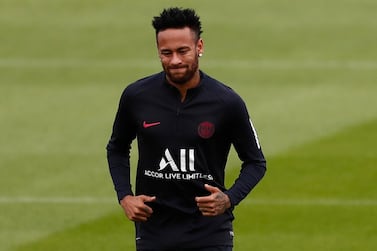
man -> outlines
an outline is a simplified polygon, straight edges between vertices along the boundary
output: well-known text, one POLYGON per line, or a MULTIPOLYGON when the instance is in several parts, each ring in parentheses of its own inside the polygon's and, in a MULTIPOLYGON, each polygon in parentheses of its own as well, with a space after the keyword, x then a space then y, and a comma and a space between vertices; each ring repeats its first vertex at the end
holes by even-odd
POLYGON ((232 211, 260 180, 265 173, 266 163, 257 136, 243 101, 233 90, 199 70, 199 58, 204 50, 200 20, 193 9, 169 8, 153 19, 152 25, 155 29, 158 52, 164 71, 147 77, 128 86, 123 92, 113 127, 112 135, 107 147, 109 167, 119 202, 130 220, 135 222, 137 250, 182 250, 231 251, 233 246, 232 211), (233 144, 242 162, 242 166, 239 177, 228 191, 224 185, 224 171, 231 144, 233 144), (131 189, 129 156, 132 141, 137 138, 139 156, 137 170, 135 195, 131 189))

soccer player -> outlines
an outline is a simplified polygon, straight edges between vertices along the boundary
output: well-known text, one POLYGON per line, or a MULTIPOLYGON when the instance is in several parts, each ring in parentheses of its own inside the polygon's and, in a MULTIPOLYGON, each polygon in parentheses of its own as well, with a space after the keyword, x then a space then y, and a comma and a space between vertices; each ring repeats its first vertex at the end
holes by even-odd
POLYGON ((169 8, 163 10, 159 16, 154 17, 152 23, 155 30, 157 48, 163 71, 141 79, 126 87, 122 94, 113 127, 112 134, 107 146, 107 155, 110 172, 119 201, 127 217, 135 222, 136 240, 137 251, 158 250, 232 251, 233 246, 233 210, 263 177, 266 170, 266 162, 256 133, 243 100, 229 87, 199 70, 199 59, 204 51, 204 45, 201 35, 202 31, 200 19, 193 9, 169 8), (242 163, 239 176, 228 190, 224 184, 225 169, 229 151, 232 143, 242 163), (136 137, 138 145, 138 158, 135 193, 131 188, 130 175, 130 155, 131 143, 136 137))

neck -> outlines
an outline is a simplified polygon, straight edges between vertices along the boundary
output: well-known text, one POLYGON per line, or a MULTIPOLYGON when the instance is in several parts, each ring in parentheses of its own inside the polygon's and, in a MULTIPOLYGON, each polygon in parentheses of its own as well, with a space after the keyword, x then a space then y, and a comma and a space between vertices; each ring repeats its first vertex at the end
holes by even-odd
POLYGON ((186 98, 187 90, 190 89, 194 88, 198 86, 200 82, 200 75, 199 70, 191 79, 184 83, 176 83, 172 81, 167 77, 167 82, 177 88, 180 93, 181 97, 181 102, 183 102, 186 98))

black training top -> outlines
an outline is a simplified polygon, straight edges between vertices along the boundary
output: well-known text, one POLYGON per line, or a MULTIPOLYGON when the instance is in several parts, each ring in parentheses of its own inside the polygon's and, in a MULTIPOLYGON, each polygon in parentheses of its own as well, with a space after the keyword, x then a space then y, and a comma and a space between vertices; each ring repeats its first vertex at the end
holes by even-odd
POLYGON ((136 223, 136 242, 139 249, 186 247, 191 248, 218 245, 232 245, 232 223, 233 217, 231 209, 222 215, 215 217, 203 217, 196 206, 195 197, 209 195, 203 184, 208 184, 218 187, 228 195, 233 207, 245 197, 264 175, 266 168, 266 162, 260 147, 257 135, 243 101, 232 89, 200 71, 201 79, 199 86, 187 91, 186 99, 182 103, 179 91, 166 81, 165 73, 162 72, 142 79, 128 86, 123 92, 114 124, 112 136, 107 146, 110 171, 119 201, 127 195, 133 195, 130 179, 130 164, 129 157, 132 141, 137 137, 139 155, 136 182, 136 195, 156 196, 156 201, 149 204, 155 213, 144 223, 136 223), (233 144, 242 163, 239 177, 228 191, 224 185, 224 171, 231 144, 233 144))

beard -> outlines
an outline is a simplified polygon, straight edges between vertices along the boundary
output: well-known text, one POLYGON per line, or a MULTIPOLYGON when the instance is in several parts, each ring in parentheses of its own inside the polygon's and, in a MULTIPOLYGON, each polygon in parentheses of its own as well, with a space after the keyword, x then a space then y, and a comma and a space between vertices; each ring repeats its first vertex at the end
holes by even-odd
POLYGON ((191 64, 192 65, 172 66, 164 66, 163 64, 163 68, 167 76, 168 80, 178 85, 183 85, 188 82, 193 78, 196 73, 198 69, 198 62, 196 59, 196 61, 191 64))

